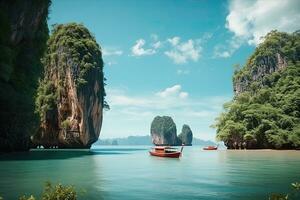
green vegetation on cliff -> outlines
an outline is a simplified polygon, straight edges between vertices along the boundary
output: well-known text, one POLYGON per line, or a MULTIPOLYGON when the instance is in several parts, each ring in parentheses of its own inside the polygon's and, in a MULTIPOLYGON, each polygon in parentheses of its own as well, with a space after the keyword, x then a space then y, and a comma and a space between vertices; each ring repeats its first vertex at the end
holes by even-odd
POLYGON ((239 146, 244 146, 248 148, 300 148, 300 31, 290 34, 273 31, 266 35, 264 42, 258 46, 254 53, 243 68, 235 72, 233 79, 235 88, 239 88, 243 85, 243 90, 235 95, 232 101, 224 105, 225 111, 216 119, 217 139, 223 141, 228 148, 236 148, 239 146), (280 57, 284 59, 286 66, 281 67, 276 57, 280 57))
POLYGON ((46 48, 46 42, 48 38, 48 29, 47 22, 48 8, 50 4, 50 0, 42 1, 1 1, 0 4, 0 90, 0 151, 6 151, 25 150, 29 148, 30 144, 30 135, 35 132, 38 125, 38 117, 34 113, 34 97, 37 86, 38 80, 41 74, 43 68, 40 60, 46 48))
POLYGON ((82 24, 70 23, 68 24, 53 25, 52 33, 47 43, 47 52, 43 58, 44 70, 44 79, 40 81, 36 99, 36 111, 42 119, 47 111, 53 109, 64 88, 64 84, 62 81, 66 75, 66 71, 67 65, 80 66, 71 68, 71 76, 74 77, 77 88, 80 88, 87 84, 87 80, 91 69, 97 69, 101 77, 102 83, 100 83, 101 90, 98 94, 102 102, 102 107, 109 109, 108 105, 104 99, 106 95, 104 87, 106 80, 103 73, 103 63, 101 50, 94 37, 82 24), (57 74, 64 77, 57 77, 57 80, 60 80, 58 88, 55 88, 50 77, 52 70, 57 70, 57 74), (54 69, 55 65, 59 69, 54 69))
POLYGON ((46 149, 56 145, 60 148, 87 148, 98 139, 102 122, 103 112, 103 108, 110 108, 105 100, 105 81, 103 69, 103 64, 101 48, 97 43, 95 38, 84 25, 75 23, 54 25, 52 31, 51 35, 47 43, 47 49, 42 61, 44 68, 44 72, 39 84, 36 97, 36 113, 39 114, 41 121, 40 129, 31 139, 36 146, 43 145, 46 149))

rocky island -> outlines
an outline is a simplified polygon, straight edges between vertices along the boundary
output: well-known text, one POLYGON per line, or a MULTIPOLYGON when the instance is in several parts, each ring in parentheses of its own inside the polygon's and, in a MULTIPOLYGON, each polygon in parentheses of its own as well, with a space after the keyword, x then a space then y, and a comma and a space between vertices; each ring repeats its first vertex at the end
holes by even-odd
POLYGON ((176 145, 177 143, 177 132, 176 125, 171 117, 167 116, 161 116, 163 117, 157 116, 153 119, 153 120, 151 124, 151 131, 152 143, 156 145, 176 145))
POLYGON ((104 86, 103 63, 101 50, 95 39, 88 30, 81 24, 72 23, 61 25, 55 25, 48 41, 46 54, 43 59, 44 69, 44 74, 42 79, 40 80, 36 99, 36 112, 40 115, 41 123, 38 133, 32 137, 32 141, 35 146, 42 146, 46 148, 54 147, 63 148, 88 148, 98 139, 102 123, 103 113, 103 107, 107 107, 104 97, 105 95, 104 86))
POLYGON ((153 120, 151 124, 151 131, 150 129, 152 139, 152 143, 155 145, 169 145, 173 146, 185 144, 186 145, 192 145, 192 141, 193 135, 191 130, 189 126, 185 125, 183 126, 181 134, 177 137, 177 130, 176 125, 171 117, 167 116, 156 116, 153 120))
POLYGON ((238 148, 263 148, 286 149, 300 148, 300 48, 300 32, 298 31, 291 34, 276 31, 272 31, 264 37, 264 42, 259 45, 244 67, 235 71, 233 78, 233 86, 235 95, 232 101, 224 105, 225 111, 218 118, 214 126, 217 130, 217 139, 224 142, 229 149, 238 148))
POLYGON ((182 130, 180 134, 178 136, 178 144, 183 144, 189 146, 193 145, 192 144, 193 139, 193 135, 192 131, 188 125, 184 124, 182 128, 182 130))

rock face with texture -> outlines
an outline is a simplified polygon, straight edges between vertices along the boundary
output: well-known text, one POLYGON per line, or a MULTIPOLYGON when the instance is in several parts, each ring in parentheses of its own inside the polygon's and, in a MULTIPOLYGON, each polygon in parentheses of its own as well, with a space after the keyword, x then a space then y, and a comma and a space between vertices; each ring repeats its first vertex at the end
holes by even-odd
POLYGON ((184 124, 182 128, 182 130, 178 137, 179 141, 179 144, 178 145, 184 144, 185 145, 190 146, 192 145, 193 135, 192 131, 188 125, 184 124))
POLYGON ((39 77, 43 68, 40 61, 46 47, 46 42, 49 34, 47 22, 48 8, 50 4, 50 0, 37 1, 7 0, 8 1, 1 0, 0 3, 0 122, 0 151, 24 151, 30 149, 30 135, 35 132, 39 122, 38 116, 34 114, 34 97, 39 77))
POLYGON ((171 117, 167 116, 156 116, 152 122, 151 125, 151 129, 152 143, 156 145, 176 145, 177 143, 177 134, 176 125, 171 117))
POLYGON ((104 98, 105 94, 104 87, 103 62, 100 48, 95 39, 83 25, 73 23, 54 27, 53 33, 49 39, 47 53, 43 60, 45 68, 44 76, 40 83, 36 103, 36 111, 40 114, 41 124, 39 131, 32 139, 33 143, 37 146, 42 145, 46 148, 56 147, 61 148, 88 148, 98 139, 101 129, 103 114, 102 110, 106 105, 104 98))
POLYGON ((233 86, 235 94, 239 94, 248 90, 251 83, 255 81, 259 82, 259 87, 266 85, 266 83, 263 78, 268 75, 281 70, 287 67, 287 63, 285 58, 278 53, 274 54, 276 55, 270 56, 265 56, 260 58, 255 64, 255 65, 250 68, 250 73, 249 71, 250 76, 244 76, 238 77, 235 81, 234 79, 234 84, 233 86))

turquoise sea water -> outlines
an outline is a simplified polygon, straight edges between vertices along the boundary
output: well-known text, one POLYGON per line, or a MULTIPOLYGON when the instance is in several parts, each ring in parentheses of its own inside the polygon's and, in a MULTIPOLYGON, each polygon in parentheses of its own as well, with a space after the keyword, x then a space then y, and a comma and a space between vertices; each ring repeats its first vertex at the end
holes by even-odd
POLYGON ((59 182, 75 185, 78 190, 85 190, 86 194, 80 195, 80 199, 111 200, 120 199, 124 200, 147 199, 159 200, 172 199, 203 199, 207 200, 214 199, 234 200, 239 199, 247 200, 260 199, 268 199, 268 195, 273 192, 290 192, 290 183, 300 180, 300 151, 278 151, 264 150, 246 151, 242 150, 232 151, 221 150, 217 151, 202 151, 200 146, 185 147, 182 158, 178 159, 152 157, 148 155, 149 147, 139 146, 120 146, 112 147, 95 146, 90 150, 50 150, 46 151, 36 150, 24 153, 19 153, 0 155, 0 195, 6 199, 15 199, 22 194, 32 194, 39 195, 42 190, 45 181, 59 182))

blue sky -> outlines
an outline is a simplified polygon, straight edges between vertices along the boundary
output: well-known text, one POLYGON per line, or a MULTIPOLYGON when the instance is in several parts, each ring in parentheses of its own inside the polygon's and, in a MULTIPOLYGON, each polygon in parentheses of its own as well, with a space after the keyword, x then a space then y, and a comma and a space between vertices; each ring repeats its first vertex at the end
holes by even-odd
POLYGON ((222 110, 222 105, 233 97, 232 84, 233 64, 243 64, 258 44, 262 41, 261 37, 273 29, 290 32, 300 29, 298 23, 300 19, 299 12, 300 6, 299 1, 294 0, 278 1, 263 1, 259 0, 247 1, 195 0, 153 0, 149 1, 127 0, 88 0, 53 0, 50 11, 48 24, 63 23, 73 22, 82 23, 92 32, 102 49, 105 66, 104 70, 107 81, 107 100, 111 107, 110 111, 105 111, 103 124, 100 138, 125 137, 131 135, 146 135, 150 133, 150 125, 153 118, 158 115, 167 115, 172 116, 177 126, 177 132, 180 133, 182 125, 186 123, 190 125, 196 138, 215 140, 215 129, 208 128, 222 110))

